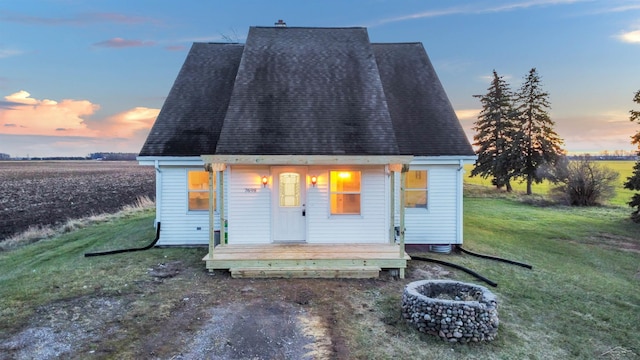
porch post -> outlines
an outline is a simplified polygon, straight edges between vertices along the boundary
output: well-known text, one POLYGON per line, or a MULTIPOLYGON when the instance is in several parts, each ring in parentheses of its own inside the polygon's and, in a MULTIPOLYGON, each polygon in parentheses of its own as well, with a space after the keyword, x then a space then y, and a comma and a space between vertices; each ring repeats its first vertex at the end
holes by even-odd
MULTIPOLYGON (((403 164, 401 172, 400 185, 400 247, 400 257, 403 258, 405 253, 405 195, 405 184, 406 174, 409 170, 409 164, 403 164)), ((404 268, 400 268, 400 278, 404 278, 404 268)))
POLYGON ((219 196, 218 201, 220 205, 219 207, 220 227, 220 244, 226 244, 225 239, 226 241, 225 234, 225 223, 226 219, 225 208, 225 198, 224 196, 225 192, 224 171, 227 167, 224 167, 218 172, 219 176, 219 196))
POLYGON ((392 169, 392 165, 389 165, 390 179, 390 204, 389 227, 389 241, 391 244, 395 244, 395 173, 392 169))
POLYGON ((214 194, 214 172, 212 168, 211 164, 205 164, 205 170, 208 171, 209 179, 208 178, 209 190, 209 251, 209 257, 212 257, 215 245, 214 239, 215 237, 214 227, 215 223, 215 217, 214 212, 215 206, 213 194, 214 194))
POLYGON ((218 177, 220 181, 220 197, 219 201, 222 205, 219 210, 221 221, 221 228, 222 228, 224 212, 224 198, 222 194, 224 193, 224 174, 223 172, 227 166, 224 164, 219 164, 205 163, 205 169, 209 174, 209 258, 213 257, 215 246, 215 208, 216 210, 215 195, 216 190, 215 181, 218 177), (214 172, 218 174, 214 177, 214 172))

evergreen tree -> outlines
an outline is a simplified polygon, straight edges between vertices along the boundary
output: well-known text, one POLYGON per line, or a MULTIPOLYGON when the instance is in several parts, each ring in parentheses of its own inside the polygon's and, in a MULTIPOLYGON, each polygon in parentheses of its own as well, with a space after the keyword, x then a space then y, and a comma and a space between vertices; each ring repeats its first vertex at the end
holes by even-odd
MULTIPOLYGON (((624 185, 625 188, 631 190, 640 191, 640 158, 635 164, 632 176, 628 178, 624 185)), ((630 207, 634 208, 631 217, 634 222, 640 222, 640 193, 635 193, 629 203, 628 203, 630 207)), ((630 112, 630 121, 637 121, 640 125, 640 111, 632 110, 630 112)), ((632 144, 638 145, 638 150, 637 155, 640 156, 640 130, 632 138, 632 144)), ((640 104, 640 89, 635 94, 633 101, 640 104)))
POLYGON ((494 70, 493 79, 486 95, 473 95, 479 99, 483 107, 477 120, 474 124, 475 133, 474 138, 474 145, 478 147, 477 153, 478 157, 470 176, 478 175, 484 178, 493 177, 492 183, 499 189, 506 185, 507 192, 512 190, 510 180, 515 174, 515 159, 512 144, 518 129, 515 119, 515 112, 512 105, 513 94, 508 85, 500 75, 494 70))
POLYGON ((518 168, 516 176, 526 179, 527 186, 526 190, 528 195, 532 195, 532 182, 540 183, 544 179, 538 173, 538 169, 542 166, 553 166, 563 154, 562 145, 563 141, 553 129, 554 123, 547 112, 550 107, 549 94, 542 89, 541 79, 535 68, 532 68, 515 96, 516 109, 521 127, 514 140, 514 147, 517 154, 518 168))

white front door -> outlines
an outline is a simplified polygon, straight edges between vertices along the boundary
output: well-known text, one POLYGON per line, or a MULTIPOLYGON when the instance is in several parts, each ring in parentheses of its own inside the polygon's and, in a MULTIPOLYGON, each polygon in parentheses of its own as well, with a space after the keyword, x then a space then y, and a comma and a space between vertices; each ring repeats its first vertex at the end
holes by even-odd
POLYGON ((306 194, 306 167, 272 167, 273 186, 272 195, 272 206, 273 242, 287 241, 302 242, 306 241, 306 210, 305 206, 306 194))

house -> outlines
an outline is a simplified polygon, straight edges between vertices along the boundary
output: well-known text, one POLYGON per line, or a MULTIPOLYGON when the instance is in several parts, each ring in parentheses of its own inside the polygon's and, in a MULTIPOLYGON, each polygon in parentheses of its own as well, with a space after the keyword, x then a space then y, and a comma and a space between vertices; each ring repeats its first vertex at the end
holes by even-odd
POLYGON ((156 167, 156 222, 163 223, 158 245, 209 245, 209 252, 204 258, 208 269, 229 269, 234 276, 377 276, 380 269, 397 269, 403 277, 407 259, 405 244, 462 244, 462 202, 463 164, 476 160, 474 153, 421 43, 371 43, 365 28, 250 27, 245 44, 217 43, 194 43, 140 153, 138 163, 156 167))

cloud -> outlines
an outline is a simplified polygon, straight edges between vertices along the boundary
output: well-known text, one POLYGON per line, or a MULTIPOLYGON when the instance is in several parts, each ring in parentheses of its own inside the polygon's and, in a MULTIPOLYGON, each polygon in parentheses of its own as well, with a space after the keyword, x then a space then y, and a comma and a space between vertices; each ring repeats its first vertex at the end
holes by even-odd
POLYGON ((127 24, 160 23, 160 21, 151 18, 127 15, 119 13, 102 12, 94 13, 83 13, 74 15, 67 17, 50 17, 30 16, 21 14, 5 12, 0 12, 0 21, 26 24, 33 25, 58 26, 76 26, 93 25, 97 23, 127 24))
POLYGON ((640 30, 635 30, 633 31, 623 32, 615 36, 617 39, 623 42, 628 43, 640 43, 640 30))
POLYGON ((89 120, 86 122, 88 127, 106 136, 116 138, 129 138, 137 136, 140 131, 144 131, 148 132, 153 124, 159 113, 160 109, 141 107, 137 107, 119 113, 101 120, 89 120))
POLYGON ((14 56, 21 55, 23 52, 19 50, 9 49, 0 49, 0 59, 14 56))
POLYGON ((186 50, 186 46, 182 45, 172 45, 170 46, 166 46, 165 49, 169 51, 182 51, 186 50))
POLYGON ((54 136, 30 135, 5 135, 0 132, 0 153, 6 153, 16 157, 65 156, 85 156, 91 153, 102 151, 127 152, 134 153, 139 152, 142 144, 131 141, 128 139, 120 139, 93 137, 67 136, 63 134, 58 134, 54 136))
POLYGON ((609 13, 624 12, 631 11, 640 10, 640 4, 633 4, 631 5, 625 5, 602 9, 598 11, 594 12, 594 14, 609 13))
POLYGON ((100 107, 87 100, 80 100, 64 99, 59 102, 47 99, 39 100, 32 97, 27 91, 22 90, 4 97, 6 102, 12 104, 11 108, 0 108, 0 123, 3 127, 2 132, 8 134, 18 134, 47 135, 55 133, 56 129, 64 128, 69 135, 95 135, 95 132, 88 128, 84 122, 87 117, 93 115, 100 107), (17 126, 5 127, 12 124, 17 126))
POLYGON ((124 39, 117 37, 111 39, 92 44, 97 47, 118 48, 139 47, 143 47, 154 46, 155 42, 151 41, 131 40, 124 39))
MULTIPOLYGON (((613 151, 618 150, 631 151, 636 148, 630 143, 630 138, 637 130, 637 125, 629 121, 629 114, 623 111, 612 110, 591 116, 583 117, 555 117, 551 113, 551 118, 556 123, 554 129, 565 142, 565 149, 572 153, 597 153, 603 150, 613 151)), ((481 109, 459 109, 455 111, 470 142, 473 142, 474 131, 473 126, 481 109)))
POLYGON ((566 149, 571 152, 598 152, 604 150, 614 151, 615 150, 634 150, 635 148, 630 142, 630 138, 637 130, 637 125, 629 121, 628 113, 615 110, 590 116, 576 117, 568 117, 556 118, 552 117, 556 124, 555 130, 565 141, 566 149))
POLYGON ((103 118, 94 118, 100 106, 87 100, 64 99, 59 101, 47 99, 42 100, 32 97, 29 92, 22 90, 4 97, 4 104, 11 104, 11 107, 0 107, 0 144, 0 152, 9 153, 16 152, 10 144, 20 143, 15 139, 28 139, 32 142, 19 145, 21 156, 28 153, 34 156, 58 156, 82 155, 97 151, 115 151, 138 152, 143 143, 160 110, 152 108, 137 107, 103 118), (36 144, 39 140, 46 139, 47 146, 36 144), (64 149, 64 144, 74 148, 64 149))
MULTIPOLYGON (((478 76, 478 79, 484 82, 491 84, 494 78, 493 74, 489 74, 491 75, 484 75, 478 76)), ((509 74, 503 75, 505 74, 499 74, 498 72, 498 76, 502 78, 505 81, 511 80, 513 77, 513 76, 509 74)))
POLYGON ((534 7, 562 5, 567 4, 572 4, 591 0, 531 0, 529 1, 524 1, 508 2, 503 4, 487 6, 475 5, 453 7, 444 9, 424 11, 406 15, 384 19, 378 21, 374 24, 369 26, 371 27, 384 24, 425 18, 429 18, 460 14, 473 14, 471 15, 512 11, 534 7))
POLYGON ((462 109, 458 110, 454 110, 457 116, 460 121, 468 120, 472 120, 475 121, 480 113, 481 109, 462 109))

